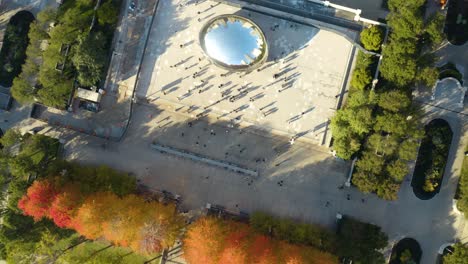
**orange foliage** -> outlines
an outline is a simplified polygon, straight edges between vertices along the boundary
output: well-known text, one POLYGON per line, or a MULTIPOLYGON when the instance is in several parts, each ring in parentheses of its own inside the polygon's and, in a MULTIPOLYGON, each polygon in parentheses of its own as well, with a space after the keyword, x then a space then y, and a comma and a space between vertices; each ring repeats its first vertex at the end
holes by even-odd
POLYGON ((88 239, 104 238, 117 245, 130 247, 137 252, 145 254, 153 254, 161 251, 161 249, 173 246, 184 224, 183 217, 177 214, 176 207, 173 203, 164 205, 154 201, 149 203, 139 196, 131 194, 121 198, 110 192, 97 192, 84 197, 79 185, 71 183, 59 188, 60 178, 35 181, 18 203, 18 207, 27 215, 31 216, 37 221, 44 217, 52 219, 56 225, 62 228, 72 228, 88 239))
POLYGON ((115 194, 108 192, 101 192, 95 193, 87 197, 77 212, 72 224, 79 233, 89 239, 97 239, 103 235, 103 228, 104 222, 108 220, 114 211, 112 207, 119 203, 118 198, 115 194))
POLYGON ((278 259, 274 252, 275 248, 275 244, 272 239, 263 235, 256 235, 253 240, 251 247, 250 245, 250 250, 249 254, 252 258, 251 263, 260 264, 274 264, 278 263, 278 259))
POLYGON ((224 246, 224 240, 226 236, 226 230, 219 219, 212 218, 202 218, 192 224, 187 233, 184 242, 184 258, 191 264, 213 264, 218 263, 219 258, 224 246))
POLYGON ((189 228, 184 241, 184 256, 188 263, 193 264, 241 264, 245 263, 260 264, 334 264, 338 263, 337 257, 320 251, 315 248, 291 244, 261 235, 256 235, 248 225, 228 220, 222 220, 209 217, 205 217, 200 219, 189 228))
POLYGON ((134 250, 143 254, 147 254, 159 251, 163 248, 167 248, 173 245, 180 233, 180 230, 184 224, 183 219, 177 214, 175 205, 173 204, 164 205, 154 201, 149 203, 144 203, 144 207, 139 214, 139 217, 135 218, 134 224, 142 227, 134 233, 135 238, 130 247, 134 250))
POLYGON ((252 233, 248 225, 232 222, 232 225, 228 226, 231 230, 228 235, 225 239, 225 244, 224 242, 225 247, 220 257, 219 263, 227 264, 231 264, 246 263, 247 251, 246 253, 248 239, 248 235, 252 233))

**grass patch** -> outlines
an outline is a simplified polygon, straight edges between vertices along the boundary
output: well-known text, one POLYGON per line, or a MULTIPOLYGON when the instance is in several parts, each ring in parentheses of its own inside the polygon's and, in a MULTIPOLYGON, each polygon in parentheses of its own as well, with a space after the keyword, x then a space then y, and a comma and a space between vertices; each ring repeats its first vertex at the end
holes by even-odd
POLYGON ((439 77, 438 77, 440 80, 448 77, 452 77, 456 79, 462 84, 463 84, 463 77, 459 70, 456 67, 456 65, 450 62, 438 68, 439 72, 439 77))

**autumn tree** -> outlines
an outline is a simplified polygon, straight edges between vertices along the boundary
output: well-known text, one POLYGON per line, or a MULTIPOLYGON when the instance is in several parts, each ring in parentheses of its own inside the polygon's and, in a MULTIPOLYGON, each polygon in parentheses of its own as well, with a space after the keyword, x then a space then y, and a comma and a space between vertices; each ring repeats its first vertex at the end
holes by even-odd
POLYGON ((72 219, 75 213, 82 201, 82 195, 77 184, 68 184, 62 188, 61 192, 56 196, 54 201, 53 201, 49 210, 49 215, 50 217, 58 227, 65 228, 74 228, 72 219))
POLYGON ((42 180, 40 181, 35 181, 32 185, 27 191, 27 194, 22 197, 18 203, 18 208, 20 208, 26 216, 27 215, 32 216, 35 221, 40 221, 43 217, 47 217, 52 203, 58 194, 58 190, 53 182, 49 180, 42 180))
POLYGON ((271 238, 264 235, 256 235, 253 240, 249 248, 250 252, 249 253, 250 259, 249 263, 264 264, 274 264, 279 262, 276 255, 277 243, 271 238))
POLYGON ((184 256, 187 261, 192 264, 213 264, 217 263, 224 248, 224 240, 226 236, 226 228, 222 225, 221 220, 213 218, 201 218, 190 227, 184 240, 184 256))
POLYGON ((247 226, 249 225, 234 222, 230 222, 229 227, 230 231, 227 237, 225 238, 224 249, 220 257, 220 263, 231 264, 246 263, 247 257, 247 252, 246 250, 249 237, 249 233, 252 233, 252 230, 247 226))
POLYGON ((154 201, 147 204, 142 197, 135 195, 128 195, 118 199, 118 204, 112 207, 113 212, 103 226, 103 234, 105 238, 119 245, 125 246, 129 246, 136 251, 145 254, 151 254, 159 251, 163 248, 168 248, 174 245, 175 241, 178 236, 183 224, 182 218, 177 215, 176 209, 174 204, 165 205, 154 201))
POLYGON ((251 226, 230 220, 223 220, 209 217, 205 217, 200 219, 189 228, 184 243, 184 252, 186 260, 190 263, 216 263, 231 264, 244 263, 267 264, 279 263, 288 264, 303 264, 314 263, 325 264, 338 263, 337 258, 331 254, 325 253, 313 247, 302 245, 297 245, 263 235, 257 234, 251 226))
POLYGON ((106 221, 110 219, 111 215, 114 211, 112 207, 119 203, 118 198, 115 194, 108 192, 99 192, 90 195, 86 198, 81 206, 78 210, 72 224, 77 231, 82 235, 89 239, 97 239, 103 235, 103 226, 106 221))

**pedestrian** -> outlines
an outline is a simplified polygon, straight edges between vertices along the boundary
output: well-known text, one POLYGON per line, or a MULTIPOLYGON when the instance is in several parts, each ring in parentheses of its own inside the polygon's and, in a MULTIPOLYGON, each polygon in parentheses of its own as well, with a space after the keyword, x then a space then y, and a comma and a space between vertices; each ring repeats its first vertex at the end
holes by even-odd
POLYGON ((185 46, 182 44, 180 44, 180 48, 183 48, 185 46))
POLYGON ((351 200, 351 198, 350 194, 347 194, 347 200, 351 200))

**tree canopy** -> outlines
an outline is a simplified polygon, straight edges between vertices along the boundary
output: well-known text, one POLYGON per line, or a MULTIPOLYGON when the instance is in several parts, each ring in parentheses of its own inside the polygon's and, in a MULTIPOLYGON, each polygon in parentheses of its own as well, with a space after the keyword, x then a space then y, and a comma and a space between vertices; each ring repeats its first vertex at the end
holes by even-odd
POLYGON ((446 264, 465 264, 468 259, 468 248, 467 246, 460 243, 456 243, 454 246, 454 249, 452 254, 447 254, 447 255, 443 257, 443 263, 446 264))
POLYGON ((264 235, 256 234, 249 225, 243 223, 209 217, 203 217, 190 226, 185 237, 183 245, 185 258, 190 264, 230 263, 234 264, 241 263, 313 263, 338 263, 338 259, 334 256, 330 254, 322 252, 314 248, 300 245, 291 244, 264 235))
POLYGON ((98 22, 90 29, 94 13, 95 1, 81 0, 72 0, 61 6, 57 10, 47 9, 39 12, 37 23, 33 23, 29 35, 29 45, 26 51, 27 57, 23 69, 23 73, 13 81, 12 94, 19 102, 24 103, 38 101, 45 105, 61 109, 65 108, 75 83, 73 79, 77 78, 78 85, 89 86, 99 85, 99 81, 103 78, 107 62, 108 52, 119 11, 118 6, 120 1, 107 0, 103 2, 97 12, 98 22), (50 27, 53 21, 54 26, 50 27))
POLYGON ((382 28, 378 26, 372 26, 370 27, 365 29, 361 32, 360 36, 361 42, 366 50, 377 51, 379 50, 384 38, 384 32, 382 28))
POLYGON ((385 260, 383 256, 378 250, 379 250, 387 246, 388 242, 388 237, 381 231, 380 227, 370 224, 360 222, 349 217, 344 217, 339 223, 339 229, 338 233, 340 237, 339 244, 340 242, 340 256, 342 256, 353 260, 353 262, 362 263, 385 263, 385 260))

